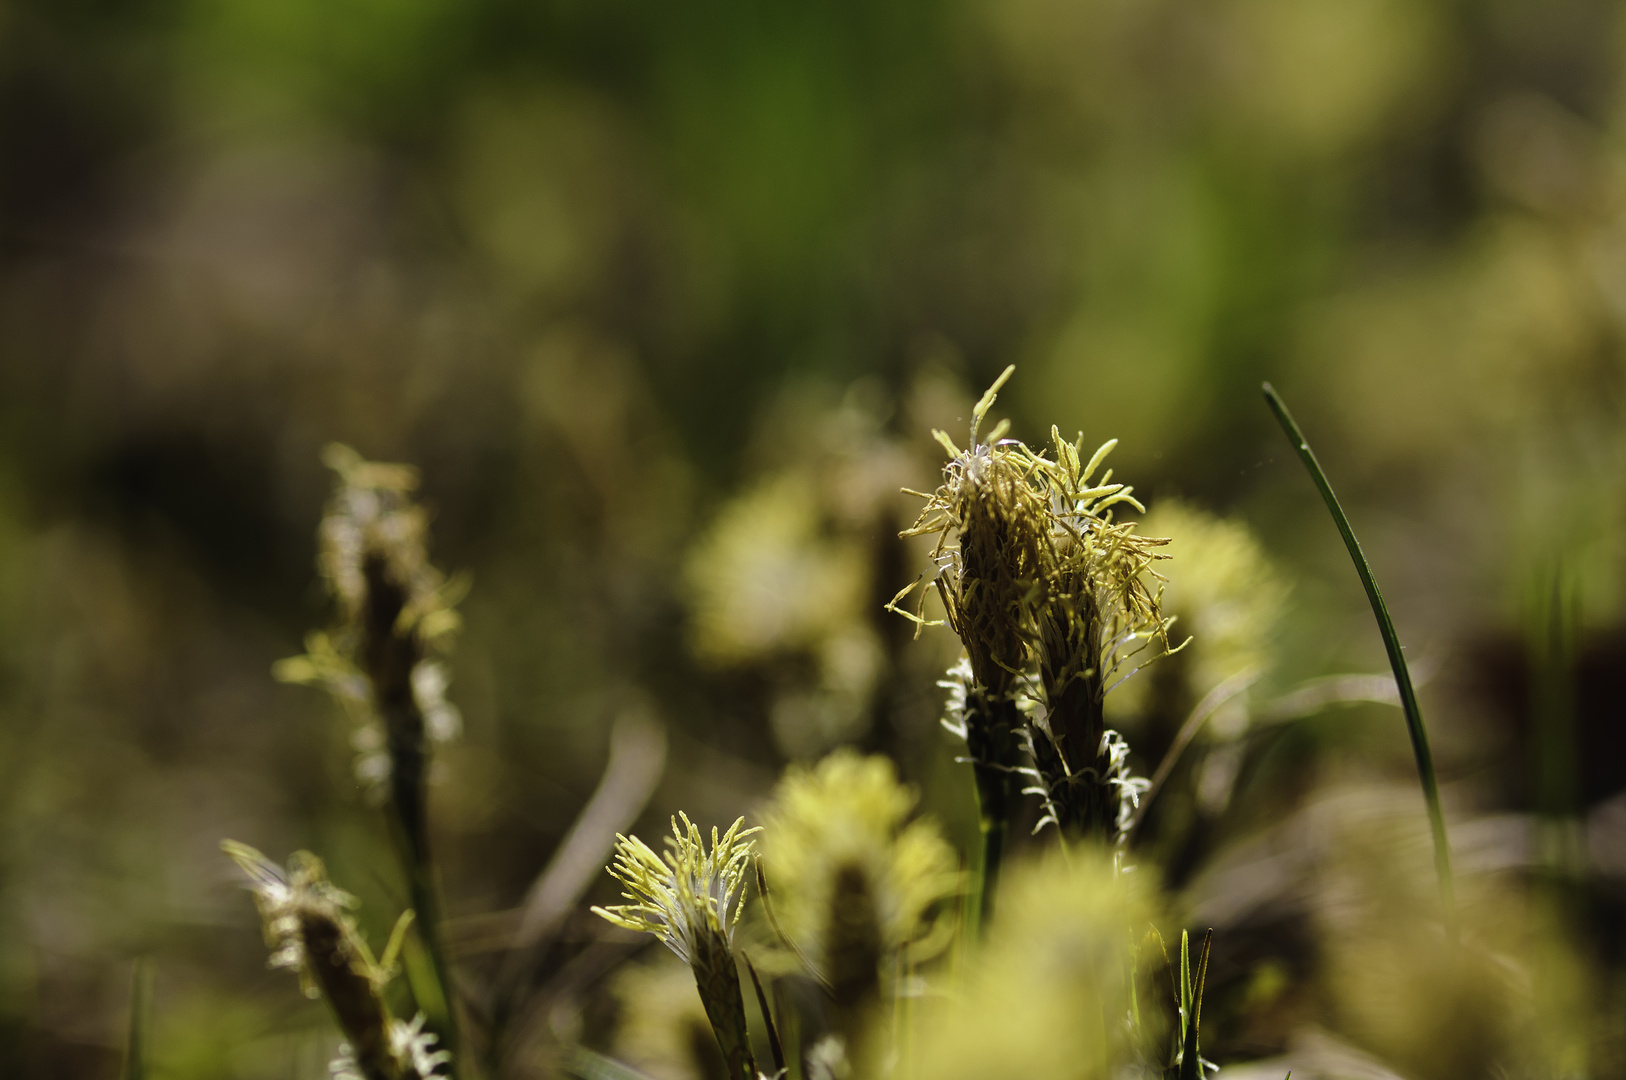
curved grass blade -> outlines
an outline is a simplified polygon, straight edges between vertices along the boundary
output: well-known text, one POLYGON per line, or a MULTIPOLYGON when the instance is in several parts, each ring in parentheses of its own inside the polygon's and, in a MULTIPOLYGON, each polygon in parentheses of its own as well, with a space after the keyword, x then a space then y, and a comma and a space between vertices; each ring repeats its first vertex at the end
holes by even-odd
POLYGON ((651 1080, 647 1075, 616 1060, 597 1053, 587 1048, 578 1046, 571 1049, 560 1067, 565 1074, 580 1080, 651 1080))
POLYGON ((136 960, 133 972, 128 1037, 122 1080, 145 1080, 149 1075, 152 1015, 153 974, 150 958, 142 957, 136 960))
POLYGON ((1265 399, 1311 476, 1329 509, 1367 594, 1394 673, 1426 802, 1433 836, 1436 869, 1447 926, 1454 926, 1455 912, 1454 891, 1447 834, 1439 799, 1435 769, 1422 715, 1396 629, 1361 546, 1312 449, 1276 391, 1267 381, 1262 387, 1265 399))
POLYGON ((1180 986, 1182 1033, 1182 1050, 1179 1071, 1179 1080, 1204 1080, 1205 1076, 1199 1042, 1200 1014, 1214 931, 1210 928, 1205 935, 1195 970, 1191 967, 1189 951, 1189 935, 1183 930, 1181 944, 1181 981, 1180 986))
POLYGON ((741 953, 750 976, 769 1039, 771 1052, 777 1073, 782 1075, 786 1068, 785 1054, 768 1000, 758 973, 748 956, 741 953))

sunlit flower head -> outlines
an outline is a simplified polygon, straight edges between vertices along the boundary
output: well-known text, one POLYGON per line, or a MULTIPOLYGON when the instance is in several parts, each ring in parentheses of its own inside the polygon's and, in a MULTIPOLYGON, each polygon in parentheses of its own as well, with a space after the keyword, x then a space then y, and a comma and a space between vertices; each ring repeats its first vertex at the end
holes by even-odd
MULTIPOLYGON (((1015 368, 1007 368, 973 409, 968 448, 961 451, 944 431, 933 432, 950 455, 941 485, 932 493, 919 493, 926 501, 916 522, 903 536, 935 535, 932 578, 944 605, 948 623, 961 638, 979 683, 995 692, 1008 689, 1026 668, 1030 652, 1027 605, 1040 575, 1048 525, 1046 495, 1035 482, 1035 460, 1019 442, 1001 439, 1009 425, 1003 421, 981 441, 980 427, 1000 388, 1015 368)), ((895 604, 913 590, 912 586, 893 600, 895 604)), ((918 609, 914 619, 924 621, 918 609)))
POLYGON ((709 852, 699 828, 682 813, 672 819, 672 835, 666 838, 666 851, 659 855, 637 837, 617 836, 615 855, 610 871, 629 891, 622 895, 633 903, 591 909, 619 927, 654 934, 685 962, 692 964, 699 953, 700 937, 705 934, 729 947, 742 912, 746 875, 758 828, 743 829, 744 818, 737 819, 721 837, 713 826, 709 852))

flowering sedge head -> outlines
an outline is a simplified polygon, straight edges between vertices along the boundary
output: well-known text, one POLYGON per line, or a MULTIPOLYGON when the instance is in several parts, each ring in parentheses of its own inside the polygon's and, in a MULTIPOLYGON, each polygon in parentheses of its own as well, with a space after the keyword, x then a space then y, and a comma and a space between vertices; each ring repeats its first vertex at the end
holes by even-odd
POLYGON ((774 888, 775 913, 790 940, 835 982, 843 957, 854 952, 842 938, 853 930, 876 945, 867 976, 875 979, 877 965, 909 945, 915 960, 929 955, 945 944, 949 925, 942 917, 942 902, 957 893, 961 881, 956 856, 931 820, 908 820, 918 800, 915 791, 898 781, 890 760, 880 756, 865 757, 847 749, 835 751, 812 768, 793 768, 780 782, 768 812, 764 864, 774 888), (874 923, 870 929, 855 927, 849 915, 862 905, 874 923))
POLYGON ((755 843, 751 838, 760 828, 743 829, 744 818, 737 819, 721 837, 713 826, 709 853, 699 828, 682 813, 672 819, 672 835, 666 839, 666 851, 659 855, 638 838, 618 835, 610 873, 629 890, 623 896, 633 903, 592 909, 595 913, 624 928, 653 934, 686 963, 694 963, 704 936, 729 948, 742 911, 746 872, 755 843))
POLYGON ((305 851, 293 855, 286 870, 250 846, 227 840, 221 846, 247 875, 272 953, 270 966, 296 971, 306 996, 326 999, 346 1039, 329 1071, 343 1080, 431 1080, 442 1075, 438 1067, 451 1058, 447 1052, 435 1049, 436 1036, 424 1032, 422 1015, 407 1023, 393 1017, 384 999, 384 989, 395 973, 394 961, 412 917, 409 911, 399 920, 381 962, 375 959, 348 912, 358 901, 329 882, 321 859, 305 851))
POLYGON ((1166 636, 1171 621, 1160 613, 1161 581, 1152 568, 1166 540, 1141 536, 1132 522, 1115 522, 1113 509, 1121 503, 1144 510, 1126 485, 1111 483, 1111 471, 1093 479, 1117 441, 1106 442, 1085 463, 1079 443, 1065 442, 1053 426, 1054 458, 1033 454, 1037 481, 1047 492, 1049 523, 1042 578, 1032 609, 1038 659, 1036 687, 1044 708, 1027 733, 1037 782, 1030 790, 1040 796, 1045 809, 1040 824, 1056 824, 1066 831, 1120 837, 1146 784, 1128 773, 1126 743, 1104 725, 1105 694, 1145 664, 1171 651, 1166 636))
POLYGON ((1113 508, 1123 504, 1144 512, 1129 486, 1111 483, 1111 469, 1095 480, 1091 479, 1118 441, 1109 440, 1081 465, 1082 440, 1069 444, 1053 426, 1054 460, 1032 453, 1036 476, 1046 492, 1049 509, 1042 589, 1038 591, 1034 622, 1039 644, 1041 684, 1051 705, 1080 681, 1088 684, 1088 692, 1097 699, 1147 661, 1169 651, 1166 634, 1169 624, 1160 609, 1161 586, 1152 565, 1167 556, 1158 551, 1168 540, 1139 535, 1133 522, 1115 522, 1113 508))
MULTIPOLYGON (((968 448, 961 451, 944 431, 933 434, 952 457, 944 468, 944 482, 932 493, 917 493, 927 500, 915 524, 901 535, 937 535, 933 551, 934 581, 945 608, 947 621, 962 640, 979 684, 997 692, 1009 691, 1026 667, 1030 651, 1023 610, 1040 573, 1041 553, 1047 530, 1047 508, 1042 490, 1034 482, 1034 460, 1019 443, 1002 438, 1009 425, 1003 421, 980 442, 980 425, 996 399, 998 390, 1015 369, 1007 368, 973 409, 968 448)), ((913 585, 894 598, 892 608, 912 590, 913 585)), ((919 610, 911 617, 924 624, 919 610)))
MULTIPOLYGON (((333 885, 327 878, 322 860, 308 852, 295 852, 286 870, 250 846, 227 840, 220 846, 247 875, 271 954, 269 966, 296 972, 306 997, 317 998, 321 992, 315 980, 305 934, 306 926, 330 927, 341 948, 360 959, 370 957, 347 911, 358 906, 356 898, 333 885)), ((361 969, 372 976, 371 964, 361 969)))
POLYGON ((467 586, 464 578, 447 579, 428 561, 428 514, 412 499, 419 478, 410 466, 366 461, 349 447, 334 443, 324 450, 324 460, 338 475, 320 527, 319 571, 340 611, 339 625, 330 633, 314 633, 307 638, 305 654, 280 661, 272 671, 282 681, 321 686, 339 700, 355 721, 356 775, 374 796, 382 797, 394 764, 387 748, 386 724, 401 728, 393 736, 404 743, 445 742, 458 736, 462 717, 445 696, 449 677, 446 665, 425 653, 446 650, 461 620, 454 606, 467 586))

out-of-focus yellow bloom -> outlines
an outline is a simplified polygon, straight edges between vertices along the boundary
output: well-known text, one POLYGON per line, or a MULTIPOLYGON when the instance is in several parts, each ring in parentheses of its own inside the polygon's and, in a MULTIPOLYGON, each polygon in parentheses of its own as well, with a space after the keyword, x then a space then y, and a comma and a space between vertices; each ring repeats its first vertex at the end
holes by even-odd
POLYGON ((1175 499, 1157 503, 1142 521, 1144 529, 1170 538, 1170 551, 1179 561, 1179 573, 1168 582, 1163 597, 1164 609, 1178 617, 1181 631, 1193 637, 1192 655, 1185 661, 1191 665, 1196 689, 1201 693, 1243 670, 1268 668, 1272 655, 1274 634, 1288 590, 1279 570, 1247 525, 1238 520, 1221 518, 1175 499))
MULTIPOLYGON (((906 1043, 914 1052, 899 1074, 945 1080, 1021 1077, 1025 1080, 1080 1080, 1122 1075, 1141 1045, 1131 1034, 1131 985, 1136 965, 1134 944, 1153 916, 1146 874, 1119 874, 1105 849, 1081 846, 1066 857, 1059 853, 1011 871, 987 940, 967 957, 958 985, 924 1005, 920 1024, 906 1043)), ((1152 1023, 1151 1008, 1142 1006, 1143 1022, 1152 1023)), ((1143 1033, 1144 1045, 1157 1045, 1143 1033)))
POLYGON ((868 589, 868 572, 864 552, 851 543, 821 534, 817 490, 809 477, 790 471, 768 479, 728 504, 691 553, 685 570, 691 603, 691 646, 702 660, 721 666, 795 650, 812 650, 858 616, 868 589))
POLYGON ((908 820, 918 794, 898 781, 891 761, 842 748, 812 767, 793 767, 780 782, 764 818, 763 860, 772 890, 773 912, 794 944, 824 972, 843 961, 841 937, 843 898, 863 894, 873 912, 873 934, 878 953, 869 963, 880 964, 908 945, 913 959, 920 959, 945 945, 948 926, 938 909, 961 885, 956 856, 931 819, 908 820))
POLYGON ((660 952, 650 963, 626 967, 613 978, 612 991, 620 1004, 620 1017, 614 1044, 614 1055, 655 1080, 709 1080, 724 1068, 711 1028, 690 970, 660 952))
MULTIPOLYGON (((1143 529, 1169 538, 1169 549, 1180 570, 1167 581, 1162 598, 1163 610, 1176 618, 1175 633, 1192 641, 1181 659, 1189 699, 1193 702, 1229 678, 1268 670, 1273 660, 1275 633, 1289 588, 1281 573, 1245 522, 1220 517, 1186 503, 1173 499, 1158 501, 1142 521, 1143 529)), ((1113 708, 1131 713, 1142 706, 1147 687, 1139 680, 1129 681, 1113 708)), ((1247 721, 1240 698, 1236 709, 1215 717, 1216 728, 1247 721)))

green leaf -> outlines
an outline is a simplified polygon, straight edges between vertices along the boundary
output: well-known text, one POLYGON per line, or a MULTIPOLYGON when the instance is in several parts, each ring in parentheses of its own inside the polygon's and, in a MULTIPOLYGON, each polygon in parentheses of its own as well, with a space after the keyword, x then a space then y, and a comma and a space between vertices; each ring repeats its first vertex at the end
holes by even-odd
POLYGON ((1267 381, 1262 387, 1267 403, 1309 472, 1332 516, 1367 594, 1389 657, 1399 692, 1426 802, 1433 835, 1436 868, 1447 927, 1454 927, 1454 892, 1447 835, 1437 789, 1437 780, 1424 722, 1398 635, 1369 563, 1335 494, 1313 451, 1282 400, 1267 381))

